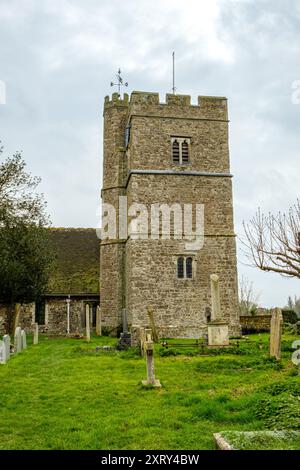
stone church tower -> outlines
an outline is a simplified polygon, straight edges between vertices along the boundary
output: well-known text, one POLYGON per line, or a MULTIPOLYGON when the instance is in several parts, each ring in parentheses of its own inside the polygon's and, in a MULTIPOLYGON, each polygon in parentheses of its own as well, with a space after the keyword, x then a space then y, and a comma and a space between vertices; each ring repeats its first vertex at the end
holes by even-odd
MULTIPOLYGON (((199 337, 207 333, 207 324, 210 320, 211 308, 210 275, 217 274, 220 279, 221 308, 223 319, 229 323, 230 334, 239 333, 236 255, 236 244, 233 224, 232 179, 229 160, 227 99, 222 97, 198 97, 198 105, 190 105, 190 96, 166 94, 166 103, 160 103, 158 93, 132 92, 130 99, 125 93, 123 99, 116 93, 104 100, 104 148, 102 202, 112 204, 117 212, 124 216, 124 200, 126 195, 128 209, 134 204, 143 204, 149 215, 149 225, 138 239, 134 233, 126 233, 117 221, 115 237, 102 239, 100 249, 100 298, 103 326, 114 335, 120 329, 122 309, 126 308, 129 326, 134 331, 137 327, 149 325, 147 310, 151 309, 161 337, 199 337), (165 205, 204 204, 204 243, 202 249, 194 249, 186 244, 186 240, 175 238, 173 223, 170 237, 164 236, 164 229, 161 221, 155 234, 150 226, 151 208, 152 204, 165 205)), ((134 213, 130 212, 128 222, 134 213)))

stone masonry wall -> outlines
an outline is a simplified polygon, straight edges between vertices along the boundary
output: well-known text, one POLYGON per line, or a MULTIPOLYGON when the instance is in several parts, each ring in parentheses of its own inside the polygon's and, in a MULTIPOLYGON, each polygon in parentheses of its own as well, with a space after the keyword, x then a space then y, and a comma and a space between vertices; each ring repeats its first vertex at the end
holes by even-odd
MULTIPOLYGON (((50 299, 46 301, 45 310, 45 324, 40 326, 40 331, 55 335, 65 335, 67 331, 67 308, 65 299, 50 299)), ((70 308, 70 333, 84 333, 85 329, 85 309, 86 301, 79 299, 71 299, 70 308)), ((27 332, 33 332, 33 324, 35 321, 35 306, 34 302, 29 304, 21 304, 16 326, 19 326, 27 332)), ((0 335, 5 334, 5 322, 6 314, 5 307, 0 306, 0 335)), ((92 315, 91 313, 90 323, 92 326, 92 315)), ((87 303, 91 303, 88 300, 87 303)))
POLYGON ((240 316, 240 321, 242 329, 242 332, 246 334, 250 332, 257 332, 270 331, 271 315, 260 315, 252 316, 248 315, 250 316, 240 316))
POLYGON ((188 253, 183 242, 176 240, 134 240, 129 237, 121 250, 117 233, 115 243, 101 242, 101 308, 103 317, 112 325, 120 322, 121 307, 126 306, 132 327, 148 325, 147 306, 152 307, 161 336, 200 336, 207 331, 207 311, 211 308, 209 275, 214 273, 220 275, 222 316, 229 322, 231 334, 239 334, 236 257, 236 250, 233 224, 232 189, 229 160, 227 100, 222 97, 198 97, 198 106, 190 106, 190 96, 180 95, 167 95, 165 103, 160 103, 158 93, 132 92, 129 103, 127 94, 122 101, 115 94, 111 100, 107 97, 105 101, 104 160, 103 201, 112 203, 117 207, 118 195, 128 195, 128 207, 133 203, 143 203, 148 210, 152 203, 204 204, 205 216, 205 243, 201 250, 188 253), (184 165, 172 164, 171 137, 190 137, 190 161, 184 165), (188 255, 193 257, 194 276, 192 280, 176 279, 176 263, 178 255, 188 255), (131 124, 129 147, 124 149, 125 126, 131 124))
POLYGON ((211 308, 210 279, 210 273, 217 273, 220 278, 220 290, 223 319, 229 322, 231 335, 239 334, 239 327, 235 255, 235 239, 231 237, 206 237, 203 249, 196 252, 186 252, 183 241, 167 240, 130 240, 127 244, 127 308, 130 313, 129 320, 133 326, 148 326, 147 307, 152 306, 156 323, 162 336, 191 337, 200 337, 206 332, 207 324, 207 313, 211 308), (187 254, 192 256, 194 265, 194 279, 178 279, 176 273, 177 254, 187 254))

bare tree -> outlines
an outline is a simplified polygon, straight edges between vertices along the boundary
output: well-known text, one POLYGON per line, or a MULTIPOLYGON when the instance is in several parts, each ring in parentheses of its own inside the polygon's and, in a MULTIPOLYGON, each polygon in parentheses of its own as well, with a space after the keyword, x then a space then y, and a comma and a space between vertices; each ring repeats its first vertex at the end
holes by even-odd
POLYGON ((245 234, 245 240, 241 240, 246 248, 246 254, 251 264, 257 267, 263 271, 269 271, 278 273, 284 276, 300 278, 300 200, 297 200, 296 204, 292 206, 286 214, 280 212, 276 215, 271 214, 265 215, 259 209, 253 218, 247 223, 243 223, 245 234))
POLYGON ((255 314, 258 306, 257 301, 258 303, 259 295, 255 295, 253 286, 253 282, 248 280, 246 277, 242 276, 239 282, 239 301, 240 315, 246 315, 255 314))

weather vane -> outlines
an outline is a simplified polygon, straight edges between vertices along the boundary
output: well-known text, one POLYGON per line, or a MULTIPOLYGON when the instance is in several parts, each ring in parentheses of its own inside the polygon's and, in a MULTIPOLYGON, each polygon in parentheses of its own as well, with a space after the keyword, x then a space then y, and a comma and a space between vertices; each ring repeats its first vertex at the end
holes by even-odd
POLYGON ((110 84, 111 88, 113 86, 117 86, 118 88, 118 93, 120 97, 121 86, 125 86, 126 87, 128 86, 128 82, 126 82, 124 83, 122 78, 121 75, 121 70, 120 67, 116 75, 117 79, 117 83, 115 83, 111 82, 110 84))

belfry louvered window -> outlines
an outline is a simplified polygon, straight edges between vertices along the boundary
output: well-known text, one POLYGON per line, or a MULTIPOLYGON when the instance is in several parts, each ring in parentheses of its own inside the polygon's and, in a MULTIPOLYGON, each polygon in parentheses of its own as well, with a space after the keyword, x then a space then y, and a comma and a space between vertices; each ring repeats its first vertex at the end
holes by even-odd
POLYGON ((177 137, 173 137, 172 140, 172 160, 174 164, 184 165, 189 163, 190 159, 190 138, 177 137))
POLYGON ((179 256, 177 259, 177 278, 182 279, 193 279, 193 261, 192 257, 179 256))

